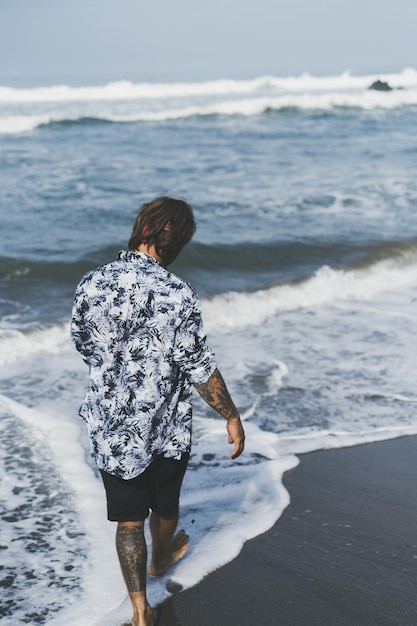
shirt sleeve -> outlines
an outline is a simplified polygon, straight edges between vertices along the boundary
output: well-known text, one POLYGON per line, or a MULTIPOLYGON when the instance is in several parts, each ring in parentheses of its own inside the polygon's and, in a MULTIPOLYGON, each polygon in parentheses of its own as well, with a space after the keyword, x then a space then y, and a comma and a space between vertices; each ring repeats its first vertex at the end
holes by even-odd
POLYGON ((185 374, 192 384, 204 384, 210 377, 217 366, 212 349, 206 344, 206 335, 202 321, 201 310, 201 305, 198 297, 196 294, 192 303, 183 319, 179 325, 177 331, 173 358, 176 363, 185 374))
POLYGON ((95 346, 94 335, 96 334, 95 329, 91 315, 91 305, 89 297, 83 287, 84 279, 77 288, 74 299, 70 331, 72 340, 77 350, 81 355, 84 361, 90 366, 94 360, 95 346))

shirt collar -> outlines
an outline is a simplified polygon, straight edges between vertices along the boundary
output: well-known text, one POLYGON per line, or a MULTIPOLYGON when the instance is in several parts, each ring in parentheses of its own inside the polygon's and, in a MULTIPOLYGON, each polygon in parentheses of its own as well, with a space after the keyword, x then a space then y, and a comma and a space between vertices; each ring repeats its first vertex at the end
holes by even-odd
POLYGON ((136 252, 129 250, 121 250, 117 258, 125 262, 138 263, 146 267, 162 267, 156 259, 150 255, 146 253, 140 252, 136 252))

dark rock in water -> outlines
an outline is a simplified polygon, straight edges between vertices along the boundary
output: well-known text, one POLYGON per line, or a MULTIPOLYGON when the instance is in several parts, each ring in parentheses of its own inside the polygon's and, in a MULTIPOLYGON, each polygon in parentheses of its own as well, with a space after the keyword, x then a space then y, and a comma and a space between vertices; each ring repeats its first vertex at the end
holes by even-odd
POLYGON ((392 87, 386 82, 382 82, 384 81, 376 80, 369 88, 370 90, 385 91, 392 91, 392 87))
POLYGON ((167 591, 173 594, 177 593, 183 589, 183 587, 181 584, 171 580, 170 580, 166 583, 166 587, 167 591))

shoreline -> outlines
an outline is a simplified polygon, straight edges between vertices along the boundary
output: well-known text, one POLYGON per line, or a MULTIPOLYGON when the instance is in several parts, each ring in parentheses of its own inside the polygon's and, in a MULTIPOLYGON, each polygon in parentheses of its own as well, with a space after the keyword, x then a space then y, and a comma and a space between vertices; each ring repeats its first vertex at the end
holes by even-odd
POLYGON ((194 587, 172 597, 160 607, 159 626, 242 626, 260 624, 274 626, 415 626, 417 622, 417 600, 414 592, 417 564, 417 436, 409 436, 391 440, 332 450, 326 450, 300 455, 300 465, 284 476, 284 484, 290 494, 291 503, 270 530, 246 543, 238 557, 210 575, 194 587))

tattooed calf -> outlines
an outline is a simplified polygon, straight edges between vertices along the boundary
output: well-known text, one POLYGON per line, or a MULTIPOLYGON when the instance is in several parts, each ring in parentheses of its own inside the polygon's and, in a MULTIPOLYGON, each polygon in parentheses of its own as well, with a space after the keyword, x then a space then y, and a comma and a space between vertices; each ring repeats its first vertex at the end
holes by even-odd
POLYGON ((143 526, 125 526, 118 527, 116 535, 116 547, 123 575, 129 592, 135 592, 145 590, 146 586, 146 573, 147 551, 146 543, 144 535, 143 526))

